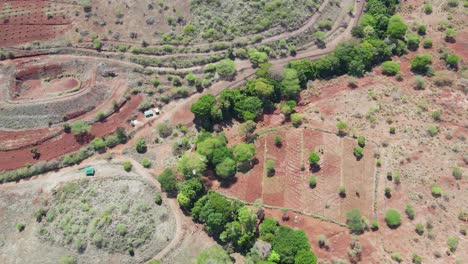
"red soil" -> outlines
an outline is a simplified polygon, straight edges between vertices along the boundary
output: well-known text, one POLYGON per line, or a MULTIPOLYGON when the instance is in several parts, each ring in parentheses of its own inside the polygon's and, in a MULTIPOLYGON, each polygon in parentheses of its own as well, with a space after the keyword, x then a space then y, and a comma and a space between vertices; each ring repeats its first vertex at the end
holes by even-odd
POLYGON ((71 28, 71 21, 66 16, 71 12, 68 9, 69 5, 53 2, 55 1, 13 1, 8 0, 0 2, 0 13, 3 17, 0 21, 0 47, 10 46, 37 40, 51 39, 66 32, 71 28), (47 17, 49 13, 51 16, 47 17))
POLYGON ((56 79, 52 80, 46 85, 39 79, 33 79, 25 81, 22 85, 21 90, 21 94, 20 96, 23 100, 25 96, 31 99, 37 99, 43 97, 48 97, 50 93, 65 92, 70 91, 79 85, 79 81, 71 77, 60 79, 56 79))
MULTIPOLYGON (((35 147, 39 150, 41 156, 39 160, 34 160, 28 148, 4 152, 0 152, 0 170, 8 170, 20 168, 27 164, 31 164, 46 160, 51 160, 59 157, 65 154, 78 150, 83 146, 77 142, 75 136, 71 134, 62 134, 35 147)), ((121 108, 119 112, 112 115, 103 122, 97 122, 92 125, 91 134, 96 137, 101 137, 111 133, 118 127, 130 128, 129 123, 127 119, 142 101, 142 97, 138 95, 135 96, 121 108)))

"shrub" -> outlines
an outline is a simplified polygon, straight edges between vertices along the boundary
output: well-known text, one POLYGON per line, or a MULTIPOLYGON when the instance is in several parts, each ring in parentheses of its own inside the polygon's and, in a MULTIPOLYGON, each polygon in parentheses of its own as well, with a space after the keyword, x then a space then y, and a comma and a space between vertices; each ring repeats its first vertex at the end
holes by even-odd
POLYGON ((338 133, 341 135, 345 135, 346 133, 347 128, 347 124, 342 121, 340 121, 337 123, 338 133))
POLYGON ((362 148, 358 146, 356 147, 354 147, 353 151, 354 155, 358 160, 362 158, 363 156, 363 148, 362 148))
POLYGON ((338 192, 339 192, 339 196, 343 198, 346 197, 346 190, 344 186, 340 186, 338 192))
POLYGON ((20 223, 16 225, 17 230, 20 232, 24 231, 25 227, 25 224, 20 223))
POLYGON ((432 6, 428 4, 424 5, 424 13, 427 14, 431 14, 433 10, 432 6))
POLYGON ((384 192, 386 197, 389 198, 391 197, 391 190, 392 192, 391 188, 387 187, 386 187, 384 192))
POLYGON ((172 135, 173 131, 173 129, 171 125, 167 123, 160 123, 162 124, 158 124, 156 128, 159 134, 162 138, 166 138, 172 135))
POLYGON ((59 263, 62 264, 75 264, 76 262, 76 261, 75 257, 71 256, 62 256, 60 259, 59 263))
POLYGON ((411 62, 411 69, 413 72, 422 73, 427 73, 429 67, 428 67, 431 63, 432 65, 432 56, 429 54, 419 54, 421 55, 416 55, 412 61, 411 62))
POLYGON ((93 45, 94 49, 99 50, 101 50, 102 46, 102 43, 100 39, 98 38, 97 38, 93 40, 93 45))
POLYGON ((431 115, 433 120, 436 121, 441 121, 441 111, 434 111, 431 115))
POLYGON ((130 161, 126 161, 122 163, 123 167, 125 171, 130 172, 132 169, 132 165, 130 161))
POLYGON ((393 76, 400 72, 400 64, 397 62, 391 61, 387 61, 383 63, 382 64, 382 72, 387 75, 393 76))
POLYGON ((358 145, 363 148, 365 147, 366 140, 364 136, 359 136, 357 140, 358 140, 358 145))
POLYGON ((379 224, 377 220, 374 220, 371 224, 371 228, 374 232, 375 231, 379 229, 379 224))
POLYGON ((399 212, 393 209, 386 211, 385 219, 387 224, 390 228, 394 228, 398 227, 401 223, 401 217, 399 212))
POLYGON ((78 121, 77 121, 71 125, 71 132, 75 135, 80 135, 85 134, 90 132, 91 128, 92 127, 85 122, 86 121, 80 120, 78 121))
POLYGON ((104 121, 105 117, 106 117, 104 112, 100 111, 96 114, 96 119, 101 122, 104 121))
POLYGON ((140 111, 145 111, 151 108, 154 105, 150 102, 152 101, 147 100, 143 101, 143 102, 139 104, 138 109, 140 111))
POLYGON ((407 206, 406 204, 405 213, 406 213, 408 218, 412 220, 414 219, 415 215, 415 211, 413 206, 409 204, 407 206))
POLYGON ((423 77, 418 75, 418 76, 415 77, 415 79, 416 89, 421 90, 425 89, 425 81, 423 77))
POLYGON ((451 28, 447 28, 445 31, 445 41, 448 42, 455 42, 455 38, 457 34, 457 31, 455 29, 451 28))
POLYGON ((453 177, 457 180, 461 180, 463 175, 463 171, 460 167, 456 166, 454 167, 453 168, 452 173, 453 177))
POLYGON ((410 50, 414 51, 418 49, 420 43, 420 39, 419 35, 413 34, 408 34, 407 37, 407 45, 410 50))
POLYGON ((144 158, 141 162, 143 167, 146 168, 150 168, 151 166, 151 161, 145 158, 145 160, 144 158))
POLYGON ((141 154, 146 153, 147 151, 147 147, 146 142, 144 138, 139 138, 136 142, 135 147, 136 151, 141 154))
POLYGON ((457 7, 459 4, 458 0, 448 0, 447 3, 449 7, 457 7))
POLYGON ((424 231, 424 225, 421 223, 417 223, 419 224, 416 224, 415 230, 418 235, 423 235, 424 231))
POLYGON ((71 131, 71 127, 69 123, 64 123, 63 126, 65 134, 66 133, 70 133, 71 131))
POLYGON ((106 147, 105 141, 101 138, 94 138, 91 143, 93 147, 94 150, 98 152, 101 152, 105 151, 106 147))
POLYGON ((441 187, 437 186, 433 186, 435 187, 432 187, 431 192, 434 197, 440 197, 442 192, 442 191, 441 187))
POLYGON ((402 262, 402 258, 400 253, 396 252, 391 255, 392 260, 393 260, 399 263, 402 262))
POLYGON ((414 253, 413 252, 412 261, 413 263, 416 264, 422 264, 422 257, 414 253))
POLYGON ((127 227, 123 224, 119 224, 116 226, 116 230, 118 234, 122 236, 126 235, 128 231, 127 232, 127 227))
POLYGON ((276 135, 274 138, 275 145, 278 147, 281 147, 282 145, 282 139, 280 135, 276 135))
POLYGON ((458 246, 459 242, 459 241, 458 237, 452 235, 451 237, 450 235, 447 241, 447 244, 449 248, 449 249, 451 252, 455 252, 458 246))
POLYGON ((437 126, 431 126, 427 128, 427 133, 432 137, 436 136, 439 132, 439 127, 437 126))
POLYGON ((424 39, 423 42, 423 47, 426 49, 432 48, 433 44, 433 41, 430 39, 424 39))
POLYGON ((389 133, 392 134, 396 134, 396 128, 394 127, 390 127, 389 129, 389 133))
POLYGON ((309 187, 311 188, 315 188, 317 183, 317 181, 316 176, 312 175, 311 175, 309 179, 309 187))
POLYGON ((302 115, 298 113, 295 113, 291 115, 291 121, 293 125, 293 126, 298 127, 302 124, 302 115))
POLYGON ((165 169, 157 178, 159 182, 161 185, 162 190, 166 192, 171 193, 177 190, 177 180, 174 171, 170 169, 165 169))
POLYGON ((313 151, 309 153, 309 162, 311 166, 317 166, 320 160, 320 156, 315 152, 313 152, 313 151))
POLYGON ((418 34, 421 35, 425 35, 426 33, 426 26, 424 25, 419 25, 418 28, 418 34))
POLYGON ((454 54, 449 54, 445 59, 446 65, 451 68, 457 69, 460 58, 458 55, 454 54))
POLYGON ((363 220, 363 216, 361 214, 358 209, 354 209, 350 211, 346 214, 347 221, 346 219, 347 228, 348 227, 352 233, 360 234, 361 233, 365 230, 366 226, 363 220))
POLYGON ((273 160, 268 160, 266 163, 266 167, 267 175, 269 176, 273 176, 275 172, 275 164, 273 160))
POLYGON ((319 235, 317 238, 319 247, 322 248, 327 248, 329 247, 329 243, 325 235, 319 235))
POLYGON ((156 194, 154 198, 154 200, 157 205, 161 205, 162 203, 162 198, 160 194, 156 194))
POLYGON ((216 64, 216 71, 221 78, 226 79, 231 79, 236 74, 236 70, 235 66, 234 61, 233 61, 229 59, 226 59, 221 61, 216 64))

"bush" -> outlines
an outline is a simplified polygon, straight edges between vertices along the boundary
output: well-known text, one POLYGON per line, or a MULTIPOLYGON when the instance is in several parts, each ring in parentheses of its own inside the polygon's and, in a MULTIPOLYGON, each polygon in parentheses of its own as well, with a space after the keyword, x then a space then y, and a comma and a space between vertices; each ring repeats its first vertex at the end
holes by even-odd
POLYGON ((452 173, 453 177, 457 180, 461 180, 463 175, 463 171, 460 167, 456 166, 454 167, 453 168, 452 173))
POLYGON ((93 45, 94 49, 99 50, 101 50, 102 46, 102 43, 100 39, 97 38, 93 40, 93 45))
POLYGON ((156 194, 154 198, 154 200, 157 205, 161 205, 162 203, 162 198, 160 194, 156 194))
POLYGON ((273 176, 275 173, 275 164, 273 160, 268 160, 266 163, 266 167, 267 175, 269 176, 273 176))
POLYGON ((386 211, 385 219, 387 224, 390 228, 394 228, 398 227, 401 223, 401 217, 399 212, 393 209, 386 211))
POLYGON ((434 111, 431 115, 431 116, 433 120, 439 122, 437 121, 441 121, 441 111, 434 111))
POLYGON ((415 215, 415 211, 413 206, 409 204, 407 206, 406 204, 405 213, 406 213, 408 218, 412 220, 414 219, 415 215))
POLYGON ((414 51, 418 49, 420 43, 420 39, 419 35, 413 34, 408 34, 407 37, 407 45, 410 50, 414 51))
POLYGON ((458 246, 459 242, 459 241, 458 237, 454 236, 450 236, 447 241, 447 246, 448 244, 449 249, 451 252, 455 252, 458 246))
POLYGON ((418 28, 418 34, 421 35, 425 35, 426 33, 426 26, 424 25, 419 25, 418 28))
POLYGON ((166 123, 160 123, 162 124, 158 124, 156 128, 159 134, 162 138, 166 138, 172 135, 173 131, 173 129, 171 125, 166 123))
POLYGON ((98 111, 98 113, 96 115, 96 119, 101 122, 104 121, 105 117, 106 117, 104 112, 100 111, 98 111))
POLYGON ((125 171, 130 172, 132 169, 132 165, 130 161, 126 161, 122 163, 123 167, 125 171))
POLYGON ((71 132, 75 135, 81 135, 89 133, 92 127, 85 122, 86 121, 80 120, 78 121, 77 121, 71 125, 71 132))
POLYGON ((365 147, 366 141, 365 137, 363 136, 359 136, 357 140, 358 140, 358 145, 363 148, 365 147))
POLYGON ((320 160, 320 156, 315 152, 313 152, 313 151, 309 153, 309 162, 311 166, 317 166, 320 160))
POLYGON ((425 81, 423 77, 418 75, 418 76, 415 77, 415 79, 416 89, 421 90, 425 89, 425 81))
POLYGON ((344 186, 340 186, 338 192, 340 197, 344 198, 345 196, 346 198, 346 190, 344 186))
POLYGON ((126 235, 128 231, 126 226, 123 224, 119 224, 116 226, 116 230, 118 234, 122 236, 126 235))
POLYGON ((396 261, 396 262, 400 263, 402 262, 402 258, 400 253, 396 252, 395 254, 394 252, 391 256, 392 260, 396 261))
POLYGON ((371 228, 374 232, 375 231, 379 229, 379 224, 377 220, 374 220, 371 224, 371 228))
POLYGON ((422 264, 422 257, 417 255, 418 254, 413 253, 412 262, 415 264, 422 264))
POLYGON ((316 187, 317 181, 316 176, 312 175, 311 177, 310 175, 309 182, 309 186, 310 188, 314 188, 316 187))
POLYGON ((16 225, 17 230, 20 232, 24 231, 25 227, 25 224, 20 223, 16 225))
POLYGON ((360 234, 361 233, 365 230, 366 226, 363 220, 363 216, 361 214, 358 209, 354 209, 350 211, 346 214, 347 221, 346 219, 347 228, 348 227, 352 233, 360 234))
POLYGON ((432 6, 428 4, 424 5, 424 13, 427 14, 431 14, 433 10, 432 6))
POLYGON ((91 143, 93 147, 94 150, 98 152, 102 152, 105 151, 106 147, 106 145, 105 141, 101 138, 94 138, 91 143))
POLYGON ((63 256, 62 258, 61 256, 59 263, 62 264, 75 264, 76 262, 76 261, 75 257, 71 256, 63 256))
POLYGON ((339 121, 336 126, 337 126, 339 136, 340 135, 345 135, 346 133, 347 128, 347 124, 342 121, 339 121))
POLYGON ((445 59, 446 65, 450 68, 452 68, 457 69, 460 58, 458 55, 454 54, 449 54, 445 59))
POLYGON ((433 41, 430 39, 424 39, 423 42, 423 47, 426 49, 432 48, 433 44, 433 41))
POLYGON ((416 55, 412 61, 411 62, 411 69, 413 72, 420 73, 427 73, 430 65, 432 64, 432 56, 429 54, 419 54, 421 55, 416 55))
POLYGON ((363 156, 363 148, 362 148, 358 146, 356 147, 354 147, 353 151, 354 155, 358 160, 362 158, 363 156))
POLYGON ((457 7, 459 4, 458 0, 448 0, 447 3, 449 7, 457 7))
POLYGON ((161 185, 162 190, 166 192, 171 193, 177 190, 177 180, 174 171, 170 169, 165 169, 157 178, 159 182, 161 185))
POLYGON ((136 151, 141 154, 146 153, 147 151, 147 147, 146 142, 144 138, 139 138, 136 142, 135 147, 136 151))
POLYGON ((423 235, 424 231, 424 225, 421 223, 417 223, 419 224, 416 224, 415 230, 418 235, 423 235))
POLYGON ((392 192, 391 188, 387 187, 386 187, 384 192, 386 197, 389 198, 391 198, 391 190, 392 192))
POLYGON ((294 127, 299 127, 302 123, 302 115, 298 113, 295 113, 291 115, 291 120, 294 127))
POLYGON ((274 137, 275 146, 276 145, 277 147, 281 147, 282 145, 282 140, 281 136, 277 135, 274 137))
POLYGON ((432 196, 436 197, 440 197, 442 193, 442 191, 441 187, 437 186, 433 186, 431 190, 432 196))
POLYGON ((400 72, 400 64, 397 62, 391 61, 387 61, 383 63, 382 64, 382 72, 387 75, 393 76, 400 72))
POLYGON ((427 128, 427 133, 432 137, 436 136, 439 132, 439 127, 437 126, 431 126, 427 128))
POLYGON ((448 42, 455 42, 455 38, 457 34, 457 31, 455 29, 451 28, 447 28, 445 31, 445 41, 448 42))
POLYGON ((221 61, 216 64, 216 71, 221 78, 224 79, 230 79, 234 77, 236 73, 236 69, 235 66, 234 61, 233 61, 229 59, 226 59, 221 61))
POLYGON ((150 168, 151 166, 151 161, 145 158, 146 159, 141 160, 143 161, 141 162, 143 167, 146 168, 150 168))

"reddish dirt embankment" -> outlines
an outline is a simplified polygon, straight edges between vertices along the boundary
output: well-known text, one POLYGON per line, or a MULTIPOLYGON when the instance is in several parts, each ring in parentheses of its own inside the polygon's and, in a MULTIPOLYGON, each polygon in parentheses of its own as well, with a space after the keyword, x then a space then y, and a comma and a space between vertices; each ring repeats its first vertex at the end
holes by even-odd
MULTIPOLYGON (((0 170, 10 170, 20 168, 27 164, 31 164, 46 160, 51 160, 59 157, 65 154, 78 150, 83 146, 77 142, 75 136, 71 134, 62 134, 60 136, 47 141, 37 146, 36 147, 41 155, 40 160, 34 160, 29 148, 26 148, 12 151, 0 152, 0 170)), ((103 122, 98 122, 92 125, 91 134, 96 137, 101 137, 111 133, 118 127, 129 127, 127 120, 129 117, 142 101, 142 96, 135 96, 122 107, 119 112, 112 115, 103 122)), ((27 133, 33 133, 36 131, 28 131, 27 133)))

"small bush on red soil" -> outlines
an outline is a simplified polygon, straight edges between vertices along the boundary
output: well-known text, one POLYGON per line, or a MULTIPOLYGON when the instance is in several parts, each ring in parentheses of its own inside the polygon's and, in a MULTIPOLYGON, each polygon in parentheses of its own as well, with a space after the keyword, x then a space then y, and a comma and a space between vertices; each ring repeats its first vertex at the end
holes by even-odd
POLYGON ((316 176, 312 175, 311 177, 310 175, 309 182, 309 187, 311 188, 315 188, 317 183, 316 176))
POLYGON ((440 197, 442 195, 442 191, 441 187, 437 186, 433 186, 431 190, 432 196, 436 197, 440 197))
POLYGON ((433 44, 433 41, 430 39, 424 39, 423 42, 423 47, 426 49, 432 48, 433 44))
POLYGON ((337 123, 338 133, 340 135, 346 135, 346 131, 348 126, 347 125, 347 124, 342 121, 340 121, 337 123))
POLYGON ((143 167, 146 168, 150 168, 151 166, 151 161, 145 158, 145 160, 144 158, 141 162, 143 167))
POLYGON ((317 166, 320 160, 320 156, 315 152, 314 153, 313 151, 309 153, 309 162, 312 167, 313 167, 317 166))
POLYGON ((428 73, 429 67, 432 63, 432 56, 429 54, 419 54, 421 55, 416 55, 412 61, 411 62, 411 70, 414 72, 424 74, 428 73))
POLYGON ((452 43, 455 42, 455 38, 457 34, 457 31, 455 29, 451 28, 447 28, 445 31, 445 41, 448 42, 452 43))
POLYGON ((418 28, 418 34, 422 36, 426 34, 426 29, 428 28, 424 25, 419 25, 418 28))
POLYGON ((456 69, 458 68, 458 64, 460 60, 460 57, 458 55, 454 54, 449 54, 445 59, 445 60, 447 67, 451 68, 456 69))
POLYGON ((415 264, 421 264, 422 262, 422 257, 414 253, 413 252, 412 262, 415 264))
POLYGON ((447 241, 447 246, 448 244, 449 249, 451 252, 455 252, 458 246, 459 242, 459 241, 458 237, 452 235, 452 236, 449 237, 447 241))
POLYGON ((291 115, 291 121, 294 127, 299 127, 302 123, 302 115, 298 113, 295 113, 291 115))
POLYGON ((432 6, 428 4, 424 5, 424 13, 427 14, 431 14, 433 10, 432 6))
POLYGON ((124 161, 122 165, 125 171, 130 172, 132 169, 132 165, 130 161, 126 161, 125 163, 124 161))
POLYGON ((269 160, 266 162, 266 166, 267 176, 273 176, 275 173, 275 164, 273 160, 269 160))
POLYGON ((276 135, 274 139, 275 144, 277 147, 281 147, 282 145, 282 139, 280 135, 276 135))
POLYGON ((358 209, 353 209, 346 214, 346 219, 347 217, 346 223, 348 227, 352 233, 360 234, 363 233, 366 228, 366 225, 361 214, 358 209))
POLYGON ((101 138, 94 138, 91 143, 93 147, 94 150, 98 152, 104 152, 106 148, 106 145, 103 139, 101 138))
POLYGON ((391 192, 392 191, 391 188, 387 187, 385 189, 385 195, 387 198, 391 198, 392 195, 391 192))
POLYGON ((71 132, 75 135, 81 135, 89 133, 92 127, 85 122, 86 121, 80 120, 78 121, 77 121, 71 125, 71 132))
POLYGON ((382 64, 382 72, 387 75, 392 76, 393 76, 400 72, 400 64, 397 62, 391 61, 387 61, 383 63, 382 64))
POLYGON ((408 218, 412 220, 414 219, 415 215, 414 207, 411 204, 407 204, 405 210, 405 212, 408 218))
POLYGON ((358 160, 362 158, 363 156, 363 148, 362 148, 358 146, 356 148, 355 146, 353 150, 354 154, 354 155, 358 160))
POLYGON ((365 137, 363 136, 359 136, 357 140, 358 140, 358 145, 363 148, 365 147, 366 141, 365 137))
POLYGON ((343 198, 346 197, 346 190, 344 186, 340 186, 339 189, 339 196, 343 198))
POLYGON ((385 219, 387 223, 387 224, 390 228, 394 228, 398 227, 401 223, 401 216, 399 212, 393 209, 386 211, 385 219))
POLYGON ((417 223, 419 224, 416 224, 415 230, 418 235, 423 235, 424 231, 424 225, 421 223, 417 223))
POLYGON ((371 224, 371 228, 374 232, 375 231, 379 229, 379 224, 377 220, 374 220, 371 224))
POLYGON ((463 171, 460 167, 456 166, 454 167, 453 168, 452 173, 453 177, 457 180, 461 180, 463 176, 463 171))

